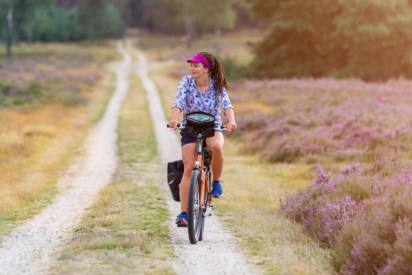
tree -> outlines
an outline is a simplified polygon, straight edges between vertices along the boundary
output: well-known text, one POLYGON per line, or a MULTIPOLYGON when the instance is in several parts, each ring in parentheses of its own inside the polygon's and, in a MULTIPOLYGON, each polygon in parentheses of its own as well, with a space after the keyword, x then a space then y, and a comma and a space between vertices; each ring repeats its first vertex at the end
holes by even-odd
POLYGON ((60 8, 70 9, 71 8, 78 4, 81 0, 57 0, 56 2, 56 6, 60 8))
POLYGON ((412 66, 411 62, 412 52, 412 3, 405 0, 347 0, 343 2, 343 12, 336 21, 336 33, 347 52, 348 58, 348 62, 344 72, 345 75, 356 75, 367 80, 384 80, 394 76, 400 76, 402 75, 412 77, 412 66))
POLYGON ((263 77, 301 77, 312 76, 316 77, 328 75, 349 77, 354 76, 367 80, 385 80, 392 77, 404 76, 412 76, 412 17, 411 0, 318 0, 315 4, 309 1, 301 0, 284 0, 272 1, 256 0, 254 7, 254 12, 256 16, 263 19, 269 26, 271 31, 255 48, 255 57, 252 68, 254 76, 263 77))
POLYGON ((218 0, 211 0, 200 2, 193 0, 189 1, 181 0, 182 5, 184 5, 183 14, 185 21, 187 40, 187 47, 190 48, 199 31, 214 31, 214 43, 216 52, 219 52, 220 46, 220 38, 222 29, 227 28, 229 29, 234 27, 236 16, 233 7, 235 0, 228 0, 224 1, 218 0))
POLYGON ((7 57, 10 58, 11 58, 12 54, 12 50, 11 49, 12 45, 13 33, 13 7, 11 3, 11 1, 9 1, 8 5, 6 18, 7 22, 6 24, 7 26, 7 40, 6 44, 7 52, 7 57))
POLYGON ((195 2, 191 1, 185 1, 183 0, 184 9, 183 10, 184 14, 181 15, 184 16, 184 20, 186 33, 186 45, 188 49, 192 48, 193 43, 197 36, 197 28, 196 24, 198 20, 197 20, 196 16, 197 10, 197 6, 195 2))
POLYGON ((181 0, 172 1, 168 0, 129 0, 127 5, 129 8, 129 14, 128 21, 131 26, 144 28, 152 31, 173 34, 182 34, 185 32, 184 17, 186 3, 181 0))
POLYGON ((234 3, 239 3, 239 1, 231 0, 222 1, 218 0, 199 1, 195 0, 177 0, 173 1, 167 0, 129 0, 130 14, 129 22, 134 26, 142 27, 153 31, 157 31, 174 34, 181 34, 186 33, 186 45, 190 49, 199 32, 211 31, 215 31, 215 46, 218 51, 220 43, 220 33, 223 28, 233 28, 236 17, 233 7, 234 3))
POLYGON ((125 0, 60 0, 55 3, 57 4, 46 7, 37 8, 34 13, 27 27, 35 40, 46 41, 76 41, 91 38, 119 37, 122 36, 126 21, 122 15, 125 0))
POLYGON ((342 7, 339 0, 318 0, 315 4, 309 1, 301 0, 290 0, 268 1, 261 0, 256 2, 253 9, 256 17, 261 18, 271 28, 271 32, 265 38, 255 49, 255 58, 253 64, 253 69, 258 77, 322 76, 328 73, 331 68, 337 69, 344 66, 346 60, 344 50, 341 45, 334 37, 334 21, 342 13, 342 7))
POLYGON ((104 14, 107 1, 103 0, 85 0, 80 2, 78 9, 78 23, 82 23, 85 33, 85 37, 97 38, 102 37, 104 32, 107 27, 104 21, 104 14))
POLYGON ((236 15, 234 11, 233 6, 236 1, 234 0, 228 0, 224 1, 220 0, 209 0, 206 2, 204 2, 204 8, 200 9, 199 20, 201 23, 203 28, 208 29, 214 30, 214 45, 216 53, 219 53, 220 49, 221 30, 225 28, 229 29, 233 28, 236 19, 236 15))
POLYGON ((7 0, 0 2, 0 11, 5 7, 6 13, 0 14, 0 19, 6 22, 6 40, 7 54, 10 58, 12 55, 12 45, 14 40, 18 41, 23 37, 30 37, 30 33, 27 32, 27 26, 33 16, 35 9, 41 7, 51 5, 53 2, 53 0, 7 0))

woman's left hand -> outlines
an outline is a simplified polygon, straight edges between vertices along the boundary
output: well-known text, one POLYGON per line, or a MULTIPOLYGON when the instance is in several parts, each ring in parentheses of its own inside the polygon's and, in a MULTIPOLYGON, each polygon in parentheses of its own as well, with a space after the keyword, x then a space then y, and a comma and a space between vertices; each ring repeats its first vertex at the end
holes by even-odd
POLYGON ((226 128, 228 131, 230 133, 237 128, 237 124, 234 122, 229 122, 226 124, 226 128))

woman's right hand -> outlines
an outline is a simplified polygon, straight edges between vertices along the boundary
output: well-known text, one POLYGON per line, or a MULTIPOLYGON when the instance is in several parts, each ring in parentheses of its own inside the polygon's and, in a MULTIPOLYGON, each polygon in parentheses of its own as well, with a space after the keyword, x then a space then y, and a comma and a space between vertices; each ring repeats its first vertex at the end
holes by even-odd
POLYGON ((176 129, 178 125, 179 122, 174 120, 173 120, 168 123, 168 127, 171 129, 176 129))
POLYGON ((179 118, 181 111, 181 109, 177 107, 174 107, 172 108, 171 119, 168 124, 168 127, 175 130, 178 126, 179 122, 179 118))

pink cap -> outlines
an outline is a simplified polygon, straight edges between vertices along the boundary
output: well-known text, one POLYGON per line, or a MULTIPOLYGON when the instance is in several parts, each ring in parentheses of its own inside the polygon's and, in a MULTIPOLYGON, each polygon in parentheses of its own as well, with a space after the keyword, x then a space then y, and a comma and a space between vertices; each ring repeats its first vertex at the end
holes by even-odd
POLYGON ((190 62, 199 63, 203 64, 204 67, 210 70, 210 66, 207 59, 204 56, 204 55, 199 52, 200 53, 198 53, 194 56, 187 60, 188 64, 190 62))

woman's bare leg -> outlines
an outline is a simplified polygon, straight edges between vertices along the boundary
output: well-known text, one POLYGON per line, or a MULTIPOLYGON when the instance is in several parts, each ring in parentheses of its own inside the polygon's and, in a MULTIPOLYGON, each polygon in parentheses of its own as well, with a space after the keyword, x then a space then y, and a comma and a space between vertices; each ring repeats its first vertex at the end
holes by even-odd
POLYGON ((180 189, 179 196, 180 194, 181 211, 183 212, 187 212, 188 203, 189 185, 194 163, 195 155, 195 143, 190 143, 183 146, 182 147, 182 156, 184 167, 184 172, 180 185, 180 189))
POLYGON ((214 136, 206 139, 206 143, 208 147, 212 150, 213 155, 212 158, 212 162, 213 180, 220 180, 222 174, 224 159, 223 149, 224 143, 224 138, 222 133, 217 131, 216 131, 214 136))

